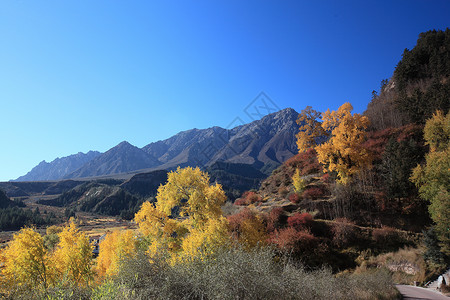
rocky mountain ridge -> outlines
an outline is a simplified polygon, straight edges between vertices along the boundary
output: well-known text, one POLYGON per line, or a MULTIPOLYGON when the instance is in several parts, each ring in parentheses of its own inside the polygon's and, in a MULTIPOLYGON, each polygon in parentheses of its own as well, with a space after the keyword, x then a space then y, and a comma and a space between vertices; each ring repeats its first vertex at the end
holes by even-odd
POLYGON ((79 154, 56 159, 50 163, 42 162, 26 175, 18 178, 17 181, 30 181, 87 178, 131 172, 140 170, 147 171, 162 169, 170 170, 177 167, 194 166, 205 167, 220 161, 231 163, 249 164, 258 169, 269 172, 274 168, 294 155, 296 151, 295 135, 298 131, 297 119, 298 114, 293 108, 287 108, 265 116, 259 120, 229 129, 225 129, 217 126, 205 129, 193 129, 181 132, 167 139, 151 143, 141 148, 136 147, 125 141, 103 153, 91 151, 86 154, 79 154), (85 160, 78 159, 75 163, 73 158, 81 158, 85 160))

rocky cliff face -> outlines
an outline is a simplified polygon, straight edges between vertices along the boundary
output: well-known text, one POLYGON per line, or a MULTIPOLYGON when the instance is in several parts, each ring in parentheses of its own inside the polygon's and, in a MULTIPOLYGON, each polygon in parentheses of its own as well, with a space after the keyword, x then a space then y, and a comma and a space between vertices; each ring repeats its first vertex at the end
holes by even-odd
POLYGON ((65 176, 65 178, 75 178, 92 177, 104 175, 123 173, 135 170, 154 167, 159 164, 157 160, 140 149, 125 141, 124 141, 85 164, 77 170, 65 176))
POLYGON ((29 172, 25 175, 18 178, 14 181, 36 181, 57 180, 61 179, 78 169, 93 159, 100 155, 100 152, 94 151, 90 151, 87 153, 80 153, 72 155, 66 157, 58 158, 49 163, 45 161, 43 161, 29 172))

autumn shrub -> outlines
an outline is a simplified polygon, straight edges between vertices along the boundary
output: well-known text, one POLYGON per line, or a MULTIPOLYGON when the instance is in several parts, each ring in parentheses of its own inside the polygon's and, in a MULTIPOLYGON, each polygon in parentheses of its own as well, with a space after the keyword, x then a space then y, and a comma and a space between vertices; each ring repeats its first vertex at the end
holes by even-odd
POLYGON ((339 218, 334 221, 331 227, 331 229, 333 236, 332 240, 334 245, 338 247, 343 247, 347 246, 352 243, 355 239, 357 234, 355 224, 351 221, 345 218, 339 218))
POLYGON ((289 191, 287 187, 283 186, 278 189, 278 193, 280 196, 284 198, 288 195, 289 191))
POLYGON ((290 202, 294 204, 298 204, 300 202, 301 198, 297 193, 291 193, 288 197, 290 202))
POLYGON ((323 196, 324 196, 324 192, 322 188, 316 187, 310 187, 303 192, 302 196, 306 199, 310 199, 314 200, 318 199, 323 196))
POLYGON ((322 175, 320 179, 323 183, 330 183, 331 181, 331 179, 329 173, 326 173, 322 175))
POLYGON ((252 203, 260 202, 262 199, 262 197, 254 192, 255 191, 247 191, 243 193, 242 197, 238 199, 235 201, 235 205, 241 205, 239 206, 254 204, 252 203))
POLYGON ((390 248, 392 249, 401 246, 404 241, 400 235, 398 234, 397 230, 391 227, 387 226, 383 226, 380 228, 375 228, 372 232, 372 238, 378 247, 383 248, 390 248))
POLYGON ((313 222, 313 218, 309 213, 303 212, 305 213, 297 213, 292 216, 288 217, 287 222, 289 226, 294 228, 297 230, 308 228, 310 228, 313 222))
POLYGON ((245 208, 237 213, 233 215, 227 216, 232 237, 241 245, 246 249, 252 248, 256 246, 260 246, 264 245, 267 239, 266 227, 261 216, 247 208, 245 208))
POLYGON ((288 227, 279 230, 275 230, 270 236, 270 242, 277 246, 280 249, 284 251, 292 251, 295 253, 299 253, 302 251, 311 251, 317 242, 317 238, 312 235, 309 230, 305 229, 297 230, 293 227, 288 227))
POLYGON ((265 216, 267 227, 267 232, 271 232, 280 227, 282 224, 284 213, 284 211, 282 207, 275 207, 268 213, 265 216))
POLYGON ((312 147, 304 152, 296 155, 291 158, 285 162, 285 165, 289 167, 301 169, 300 170, 301 175, 306 175, 320 172, 321 168, 322 168, 317 159, 317 153, 312 147))

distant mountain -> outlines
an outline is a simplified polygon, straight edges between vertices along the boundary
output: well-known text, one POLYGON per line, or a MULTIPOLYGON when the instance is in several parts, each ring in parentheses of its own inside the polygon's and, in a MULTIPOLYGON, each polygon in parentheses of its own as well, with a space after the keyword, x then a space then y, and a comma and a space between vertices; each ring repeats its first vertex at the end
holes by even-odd
POLYGON ((252 165, 259 169, 266 165, 277 166, 294 155, 297 151, 295 135, 299 128, 296 122, 298 113, 290 107, 278 112, 270 114, 259 120, 229 130, 218 127, 214 127, 202 130, 196 129, 181 132, 168 139, 149 144, 141 149, 161 162, 160 168, 171 169, 177 166, 207 166, 219 161, 248 164, 252 165))
POLYGON ((131 171, 154 167, 160 164, 156 159, 149 155, 139 148, 132 145, 128 142, 124 141, 90 161, 77 170, 65 176, 65 178, 74 178, 93 177, 97 176, 124 173, 131 171))
POLYGON ((149 144, 140 149, 126 142, 121 143, 102 154, 96 152, 94 156, 76 169, 74 168, 69 169, 66 164, 56 162, 69 160, 72 156, 55 160, 51 164, 43 162, 27 174, 17 180, 38 180, 84 178, 130 173, 146 172, 165 169, 169 170, 178 167, 193 166, 206 167, 218 162, 224 162, 250 165, 266 174, 270 174, 271 171, 297 152, 295 135, 298 131, 297 119, 298 113, 290 107, 278 112, 270 114, 256 121, 230 129, 225 129, 217 126, 205 129, 193 129, 181 132, 167 139, 149 144), (59 165, 62 170, 57 170, 59 165), (50 173, 46 173, 47 168, 50 173), (29 175, 31 172, 34 176, 29 175))
POLYGON ((35 167, 29 172, 25 175, 18 178, 14 181, 35 181, 58 180, 63 178, 67 175, 73 172, 99 155, 100 155, 100 152, 94 151, 89 151, 87 154, 79 152, 78 154, 71 155, 66 157, 58 158, 49 163, 45 161, 43 161, 35 167))

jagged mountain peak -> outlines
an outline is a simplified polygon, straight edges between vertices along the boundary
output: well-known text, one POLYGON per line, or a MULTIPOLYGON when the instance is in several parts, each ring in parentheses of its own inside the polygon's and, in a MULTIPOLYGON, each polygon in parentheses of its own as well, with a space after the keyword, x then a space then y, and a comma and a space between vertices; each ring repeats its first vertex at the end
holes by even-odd
MULTIPOLYGON (((140 149, 127 141, 123 141, 102 154, 89 152, 85 155, 94 156, 76 169, 72 169, 71 172, 63 172, 63 178, 74 178, 91 177, 123 173, 139 170, 172 169, 178 166, 207 166, 219 161, 234 163, 252 164, 259 169, 265 165, 276 166, 296 153, 295 135, 298 130, 298 126, 295 121, 299 115, 293 108, 288 108, 272 113, 250 123, 227 129, 217 126, 204 129, 195 128, 183 131, 167 139, 151 143, 140 149)), ((51 163, 41 162, 40 167, 44 169, 52 165, 58 160, 62 163, 66 158, 58 159, 51 163)), ((31 180, 43 180, 35 177, 31 180)), ((71 157, 77 157, 79 153, 71 157)))

